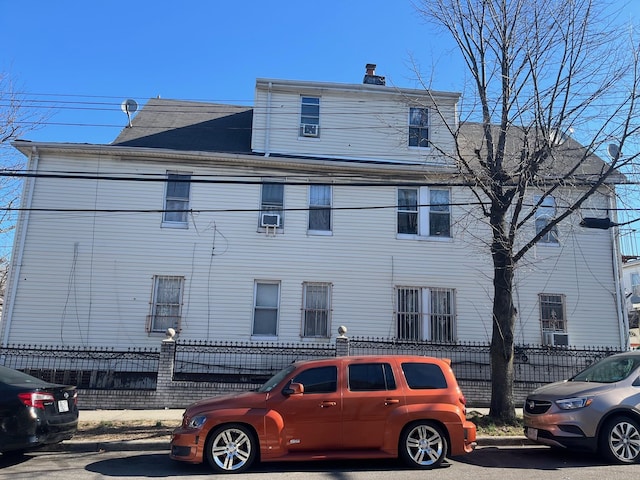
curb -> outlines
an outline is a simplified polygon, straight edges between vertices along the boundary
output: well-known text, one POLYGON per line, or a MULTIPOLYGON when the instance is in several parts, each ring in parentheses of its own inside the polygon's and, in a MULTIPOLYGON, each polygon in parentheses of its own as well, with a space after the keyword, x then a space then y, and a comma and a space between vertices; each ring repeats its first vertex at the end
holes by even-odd
MULTIPOLYGON (((106 442, 82 441, 76 441, 70 440, 58 444, 44 447, 40 450, 54 452, 58 451, 81 452, 85 453, 94 452, 135 451, 169 451, 170 445, 168 441, 145 440, 117 441, 106 442)), ((535 444, 523 436, 493 436, 489 437, 477 437, 477 447, 531 446, 535 444)))

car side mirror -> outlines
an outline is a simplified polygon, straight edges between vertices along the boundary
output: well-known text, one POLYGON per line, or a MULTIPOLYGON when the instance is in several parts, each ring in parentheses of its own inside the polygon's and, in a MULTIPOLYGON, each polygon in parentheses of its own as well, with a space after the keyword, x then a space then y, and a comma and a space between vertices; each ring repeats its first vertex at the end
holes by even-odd
POLYGON ((300 395, 304 393, 304 385, 300 383, 291 382, 282 392, 283 394, 288 396, 295 395, 300 395))

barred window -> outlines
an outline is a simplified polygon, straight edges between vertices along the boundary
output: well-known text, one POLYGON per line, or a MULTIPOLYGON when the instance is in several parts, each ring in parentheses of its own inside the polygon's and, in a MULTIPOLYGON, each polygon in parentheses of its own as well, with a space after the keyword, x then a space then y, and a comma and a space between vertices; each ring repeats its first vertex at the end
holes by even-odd
POLYGON ((457 337, 455 310, 455 293, 453 289, 412 287, 398 287, 397 292, 396 317, 397 321, 397 338, 405 340, 429 340, 439 342, 455 342, 457 337))
POLYGON ((330 329, 331 307, 331 285, 327 283, 303 283, 303 337, 319 337, 328 338, 330 329))
POLYGON ((565 307, 565 299, 563 295, 553 294, 539 294, 540 312, 541 322, 543 332, 566 332, 565 307))
POLYGON ((165 332, 169 328, 173 328, 177 331, 180 331, 182 302, 184 283, 184 277, 178 276, 159 276, 154 276, 153 285, 153 290, 151 310, 147 325, 147 331, 152 332, 165 332))

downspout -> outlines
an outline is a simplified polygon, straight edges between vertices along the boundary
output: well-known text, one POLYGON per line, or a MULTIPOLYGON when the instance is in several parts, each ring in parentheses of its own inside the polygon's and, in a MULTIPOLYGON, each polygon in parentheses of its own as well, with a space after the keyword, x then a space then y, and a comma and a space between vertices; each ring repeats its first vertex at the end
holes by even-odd
POLYGON ((270 157, 270 130, 272 101, 272 86, 273 86, 272 82, 268 82, 267 105, 266 119, 265 138, 265 157, 270 157))
MULTIPOLYGON (((12 321, 12 315, 18 286, 26 239, 26 231, 28 226, 34 191, 36 176, 25 178, 25 185, 22 192, 26 194, 22 199, 21 206, 22 211, 16 227, 16 233, 14 239, 12 254, 12 259, 9 276, 10 295, 5 300, 2 319, 2 324, 4 335, 2 343, 2 347, 7 347, 12 321)), ((30 154, 28 163, 30 172, 37 173, 39 160, 39 155, 37 151, 37 147, 33 146, 30 154)))
MULTIPOLYGON (((616 301, 616 306, 619 324, 620 334, 620 347, 625 350, 629 350, 629 332, 628 317, 624 308, 624 298, 621 274, 621 257, 618 244, 619 233, 617 227, 610 228, 612 244, 612 249, 614 272, 614 277, 616 301)), ((610 212, 614 212, 614 223, 617 223, 617 217, 615 205, 612 205, 612 201, 615 201, 615 195, 613 196, 608 196, 610 212)))

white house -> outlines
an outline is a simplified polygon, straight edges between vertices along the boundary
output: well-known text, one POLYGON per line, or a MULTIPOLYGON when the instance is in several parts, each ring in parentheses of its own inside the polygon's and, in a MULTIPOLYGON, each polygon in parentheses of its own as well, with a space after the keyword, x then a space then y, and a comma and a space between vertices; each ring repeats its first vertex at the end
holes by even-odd
MULTIPOLYGON (((489 341, 491 336, 492 263, 487 244, 489 231, 476 209, 476 199, 446 156, 455 147, 451 126, 457 126, 458 93, 392 88, 368 64, 364 82, 353 84, 257 79, 254 108, 159 99, 150 99, 111 145, 16 141, 13 145, 29 159, 0 333, 2 345, 25 344, 112 346, 155 346, 169 326, 178 329, 180 338, 198 340, 247 340, 330 342, 340 325, 348 326, 349 335, 430 340, 436 342, 489 341)), ((614 200, 605 191, 537 244, 518 269, 515 297, 518 310, 515 343, 626 346, 628 330, 622 310, 619 263, 613 231, 581 228, 578 224, 583 216, 604 216, 614 200)), ((529 223, 532 232, 556 213, 554 199, 549 199, 529 223)), ((473 155, 475 125, 461 125, 473 155)), ((537 192, 530 193, 533 206, 537 192)))

